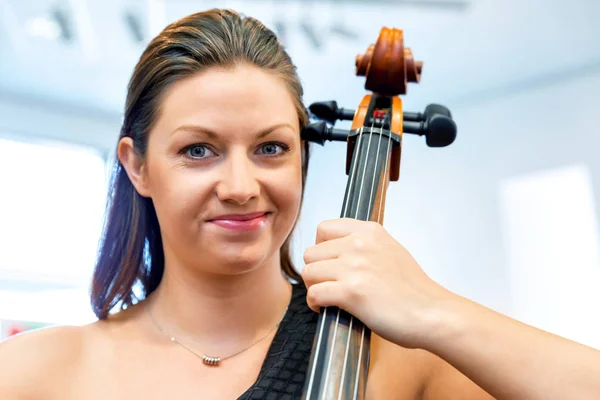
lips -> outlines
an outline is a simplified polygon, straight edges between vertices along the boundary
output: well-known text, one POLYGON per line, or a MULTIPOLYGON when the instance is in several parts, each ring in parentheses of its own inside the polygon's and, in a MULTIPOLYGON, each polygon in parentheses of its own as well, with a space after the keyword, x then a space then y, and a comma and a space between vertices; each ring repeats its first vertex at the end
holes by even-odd
POLYGON ((222 215, 212 219, 210 219, 211 223, 213 221, 227 220, 238 221, 246 221, 261 217, 267 214, 267 212, 255 212, 257 213, 243 214, 234 214, 222 215))
POLYGON ((208 222, 222 228, 229 230, 229 231, 244 232, 254 231, 259 229, 265 225, 268 219, 269 212, 255 212, 257 213, 241 214, 236 214, 222 215, 207 221, 208 222))

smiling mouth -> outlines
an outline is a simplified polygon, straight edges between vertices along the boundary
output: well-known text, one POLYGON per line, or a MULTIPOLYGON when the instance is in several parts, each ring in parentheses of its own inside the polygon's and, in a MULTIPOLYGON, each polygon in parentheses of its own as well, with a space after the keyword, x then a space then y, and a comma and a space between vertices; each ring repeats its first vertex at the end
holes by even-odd
POLYGON ((242 214, 236 214, 224 215, 208 220, 207 222, 231 231, 244 232, 254 231, 259 229, 267 223, 270 212, 256 212, 258 213, 242 214))

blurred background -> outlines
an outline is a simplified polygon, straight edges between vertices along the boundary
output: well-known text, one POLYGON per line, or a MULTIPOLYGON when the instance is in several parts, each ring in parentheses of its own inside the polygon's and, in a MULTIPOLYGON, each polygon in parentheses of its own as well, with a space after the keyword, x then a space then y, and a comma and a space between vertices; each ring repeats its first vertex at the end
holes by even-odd
MULTIPOLYGON (((600 84, 600 3, 596 0, 500 0, 328 1, 293 0, 211 1, 170 0, 0 0, 0 337, 48 324, 83 324, 94 320, 87 293, 104 211, 109 163, 120 127, 128 79, 146 43, 168 23, 193 12, 215 7, 232 8, 258 18, 277 31, 296 63, 306 91, 305 103, 335 99, 341 107, 354 109, 365 93, 364 78, 354 77, 354 57, 375 42, 382 26, 404 29, 405 44, 424 65, 421 84, 411 84, 404 99, 405 111, 422 111, 429 102, 448 106, 459 128, 457 142, 446 148, 428 148, 422 137, 409 136, 404 142, 400 181, 390 184, 384 226, 412 253, 431 277, 455 292, 535 326, 600 348, 599 299, 600 269, 598 221, 600 186, 599 128, 600 84)), ((318 222, 339 216, 346 182, 344 143, 330 143, 314 148, 302 218, 295 239, 296 259, 300 268, 303 249, 313 243, 318 222)))

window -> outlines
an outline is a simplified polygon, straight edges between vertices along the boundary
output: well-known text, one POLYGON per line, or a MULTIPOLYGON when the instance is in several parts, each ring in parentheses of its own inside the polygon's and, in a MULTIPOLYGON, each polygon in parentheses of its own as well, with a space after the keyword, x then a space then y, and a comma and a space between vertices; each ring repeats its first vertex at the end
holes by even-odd
POLYGON ((0 319, 22 319, 55 323, 77 323, 91 318, 92 314, 87 297, 87 293, 101 231, 108 179, 105 160, 99 152, 82 146, 50 142, 34 142, 18 141, 0 138, 0 319))
POLYGON ((598 245, 600 241, 591 173, 585 165, 574 165, 511 178, 503 183, 500 194, 504 221, 504 241, 507 253, 507 268, 514 307, 513 316, 527 323, 596 348, 600 348, 600 322, 590 316, 596 315, 600 294, 597 290, 600 280, 600 258, 598 245))

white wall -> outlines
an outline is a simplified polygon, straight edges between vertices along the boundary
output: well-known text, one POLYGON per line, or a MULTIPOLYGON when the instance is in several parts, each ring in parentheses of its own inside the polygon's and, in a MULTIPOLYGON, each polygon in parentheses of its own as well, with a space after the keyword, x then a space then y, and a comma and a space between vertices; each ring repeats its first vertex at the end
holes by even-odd
POLYGON ((29 140, 60 140, 77 144, 89 146, 99 149, 103 153, 112 152, 116 143, 121 123, 121 116, 117 114, 111 114, 78 107, 74 104, 64 104, 33 99, 33 96, 27 97, 13 95, 0 91, 0 137, 12 137, 29 140))

